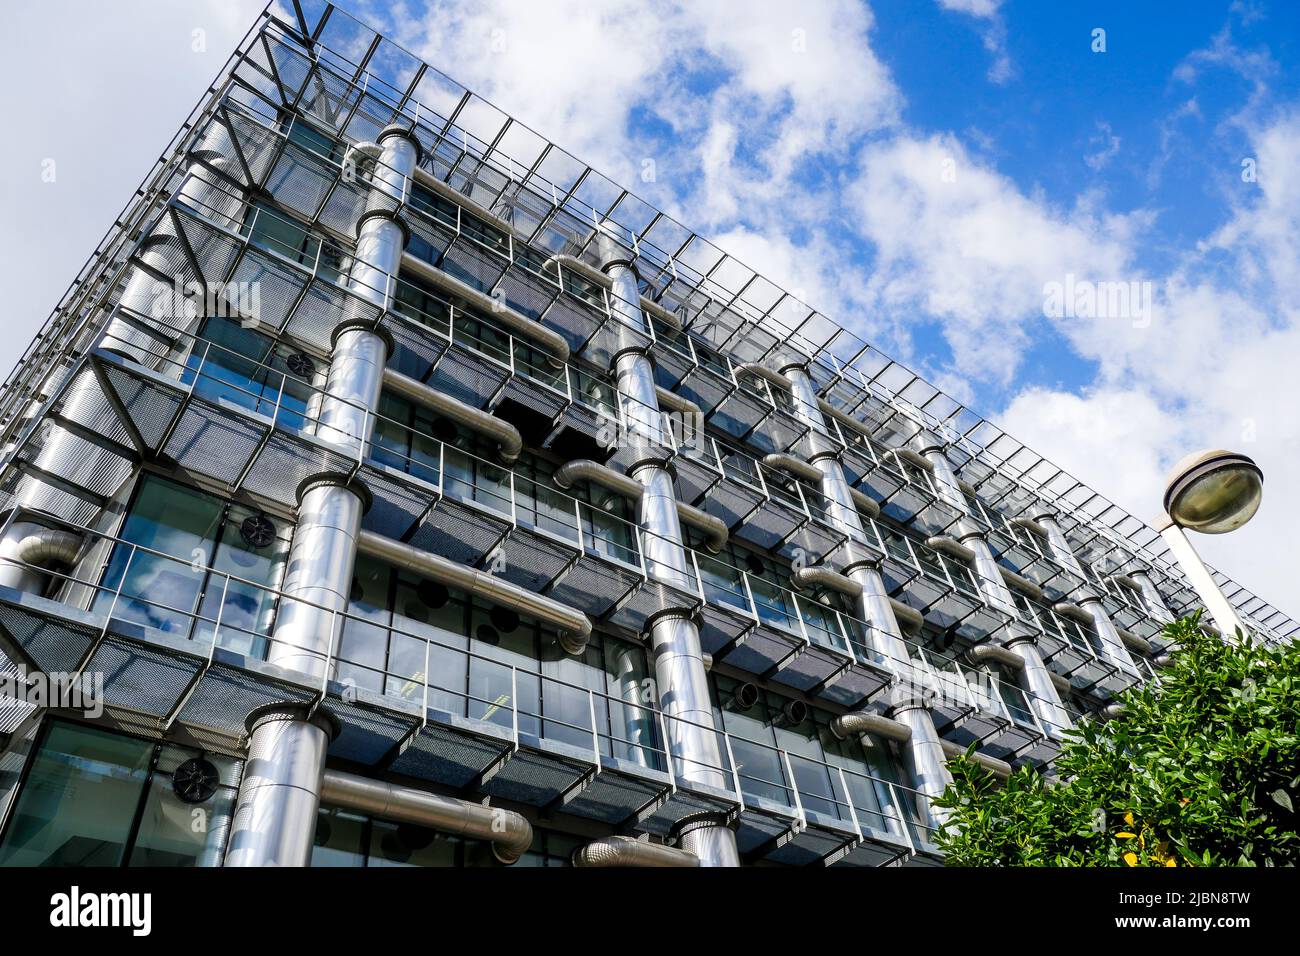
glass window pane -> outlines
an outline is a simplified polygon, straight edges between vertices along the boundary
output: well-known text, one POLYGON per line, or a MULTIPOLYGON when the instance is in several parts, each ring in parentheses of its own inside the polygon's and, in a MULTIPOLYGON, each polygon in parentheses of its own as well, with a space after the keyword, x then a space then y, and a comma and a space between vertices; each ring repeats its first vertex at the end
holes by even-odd
POLYGON ((212 543, 222 515, 223 503, 210 495, 156 477, 144 478, 120 535, 124 540, 171 557, 156 555, 121 544, 115 547, 102 583, 102 587, 91 609, 101 611, 113 603, 112 591, 120 585, 122 594, 113 611, 116 616, 171 633, 189 634, 192 616, 204 578, 203 569, 212 558, 212 543))
POLYGON ((120 866, 148 773, 153 744, 93 728, 57 722, 51 725, 18 799, 0 851, 0 866, 120 866))
POLYGON ((171 867, 215 866, 219 864, 233 814, 239 776, 239 762, 215 755, 203 757, 217 769, 219 784, 214 795, 201 803, 186 803, 174 791, 172 774, 178 766, 196 756, 194 750, 164 745, 151 779, 147 798, 128 864, 134 867, 164 866, 171 867))

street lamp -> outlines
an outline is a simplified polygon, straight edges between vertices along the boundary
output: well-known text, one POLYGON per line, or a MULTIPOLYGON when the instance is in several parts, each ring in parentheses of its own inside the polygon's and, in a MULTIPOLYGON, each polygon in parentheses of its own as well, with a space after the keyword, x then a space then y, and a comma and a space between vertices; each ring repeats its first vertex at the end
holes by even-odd
POLYGON ((1222 534, 1242 526, 1254 516, 1262 500, 1262 472, 1250 457, 1219 449, 1191 453, 1177 464, 1168 477, 1163 501, 1164 511, 1157 521, 1157 528, 1187 576, 1221 632, 1227 636, 1247 629, 1210 574, 1184 532, 1189 529, 1208 534, 1222 534))

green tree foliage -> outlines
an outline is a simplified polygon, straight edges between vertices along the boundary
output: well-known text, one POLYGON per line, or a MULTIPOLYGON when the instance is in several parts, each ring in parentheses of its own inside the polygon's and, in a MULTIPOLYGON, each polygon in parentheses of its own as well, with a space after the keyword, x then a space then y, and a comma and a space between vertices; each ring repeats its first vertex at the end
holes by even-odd
POLYGON ((1019 768, 1003 786, 969 759, 950 763, 954 781, 937 804, 952 814, 938 838, 951 866, 1169 866, 1296 865, 1300 860, 1297 786, 1300 782, 1300 651, 1294 644, 1271 649, 1239 637, 1226 642, 1201 630, 1194 616, 1167 626, 1165 635, 1177 643, 1172 665, 1160 672, 1161 681, 1122 694, 1123 714, 1105 723, 1089 719, 1069 733, 1055 765, 1056 778, 1048 780, 1028 767, 1019 768))

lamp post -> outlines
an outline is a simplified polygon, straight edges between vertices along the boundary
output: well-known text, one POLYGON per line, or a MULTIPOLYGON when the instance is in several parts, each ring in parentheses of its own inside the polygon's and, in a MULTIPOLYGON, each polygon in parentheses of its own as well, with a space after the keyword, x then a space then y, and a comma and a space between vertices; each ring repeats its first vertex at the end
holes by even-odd
POLYGON ((1168 477, 1163 501, 1164 511, 1156 521, 1157 528, 1224 636, 1231 636, 1239 629, 1244 633, 1247 629, 1210 574, 1185 533, 1189 529, 1208 534, 1222 534, 1244 525, 1257 511, 1262 499, 1262 472, 1252 459, 1244 455, 1219 449, 1191 453, 1177 464, 1168 477))

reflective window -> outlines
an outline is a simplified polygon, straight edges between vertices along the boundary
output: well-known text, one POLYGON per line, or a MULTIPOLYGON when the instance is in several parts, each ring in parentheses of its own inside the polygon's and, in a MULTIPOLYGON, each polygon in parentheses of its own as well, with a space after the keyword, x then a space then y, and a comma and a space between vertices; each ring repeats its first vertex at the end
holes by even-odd
POLYGON ((198 640, 211 640, 218 619, 220 623, 219 645, 237 652, 263 658, 275 611, 275 589, 282 578, 289 550, 290 523, 151 474, 141 480, 119 534, 125 543, 115 544, 91 609, 170 633, 198 640))
MULTIPOLYGON (((441 867, 458 868, 503 866, 494 857, 488 844, 442 833, 426 827, 377 819, 335 808, 322 807, 319 812, 314 846, 310 866, 315 867, 441 867)), ((584 841, 566 835, 545 830, 535 825, 533 845, 514 865, 529 867, 570 866, 571 855, 584 841)))
POLYGON ((39 744, 0 845, 0 866, 218 866, 237 793, 240 762, 211 754, 201 757, 214 775, 200 778, 208 782, 195 791, 190 765, 179 783, 173 778, 178 767, 201 756, 195 750, 150 742, 92 727, 52 721, 39 744))
POLYGON ((589 752, 598 745, 602 755, 663 769, 653 708, 656 699, 643 647, 594 634, 581 658, 564 652, 554 629, 507 609, 469 598, 463 593, 394 569, 361 555, 357 561, 341 640, 338 672, 340 679, 372 691, 417 702, 453 715, 491 722, 513 729, 517 720, 520 733, 562 742, 589 752))

